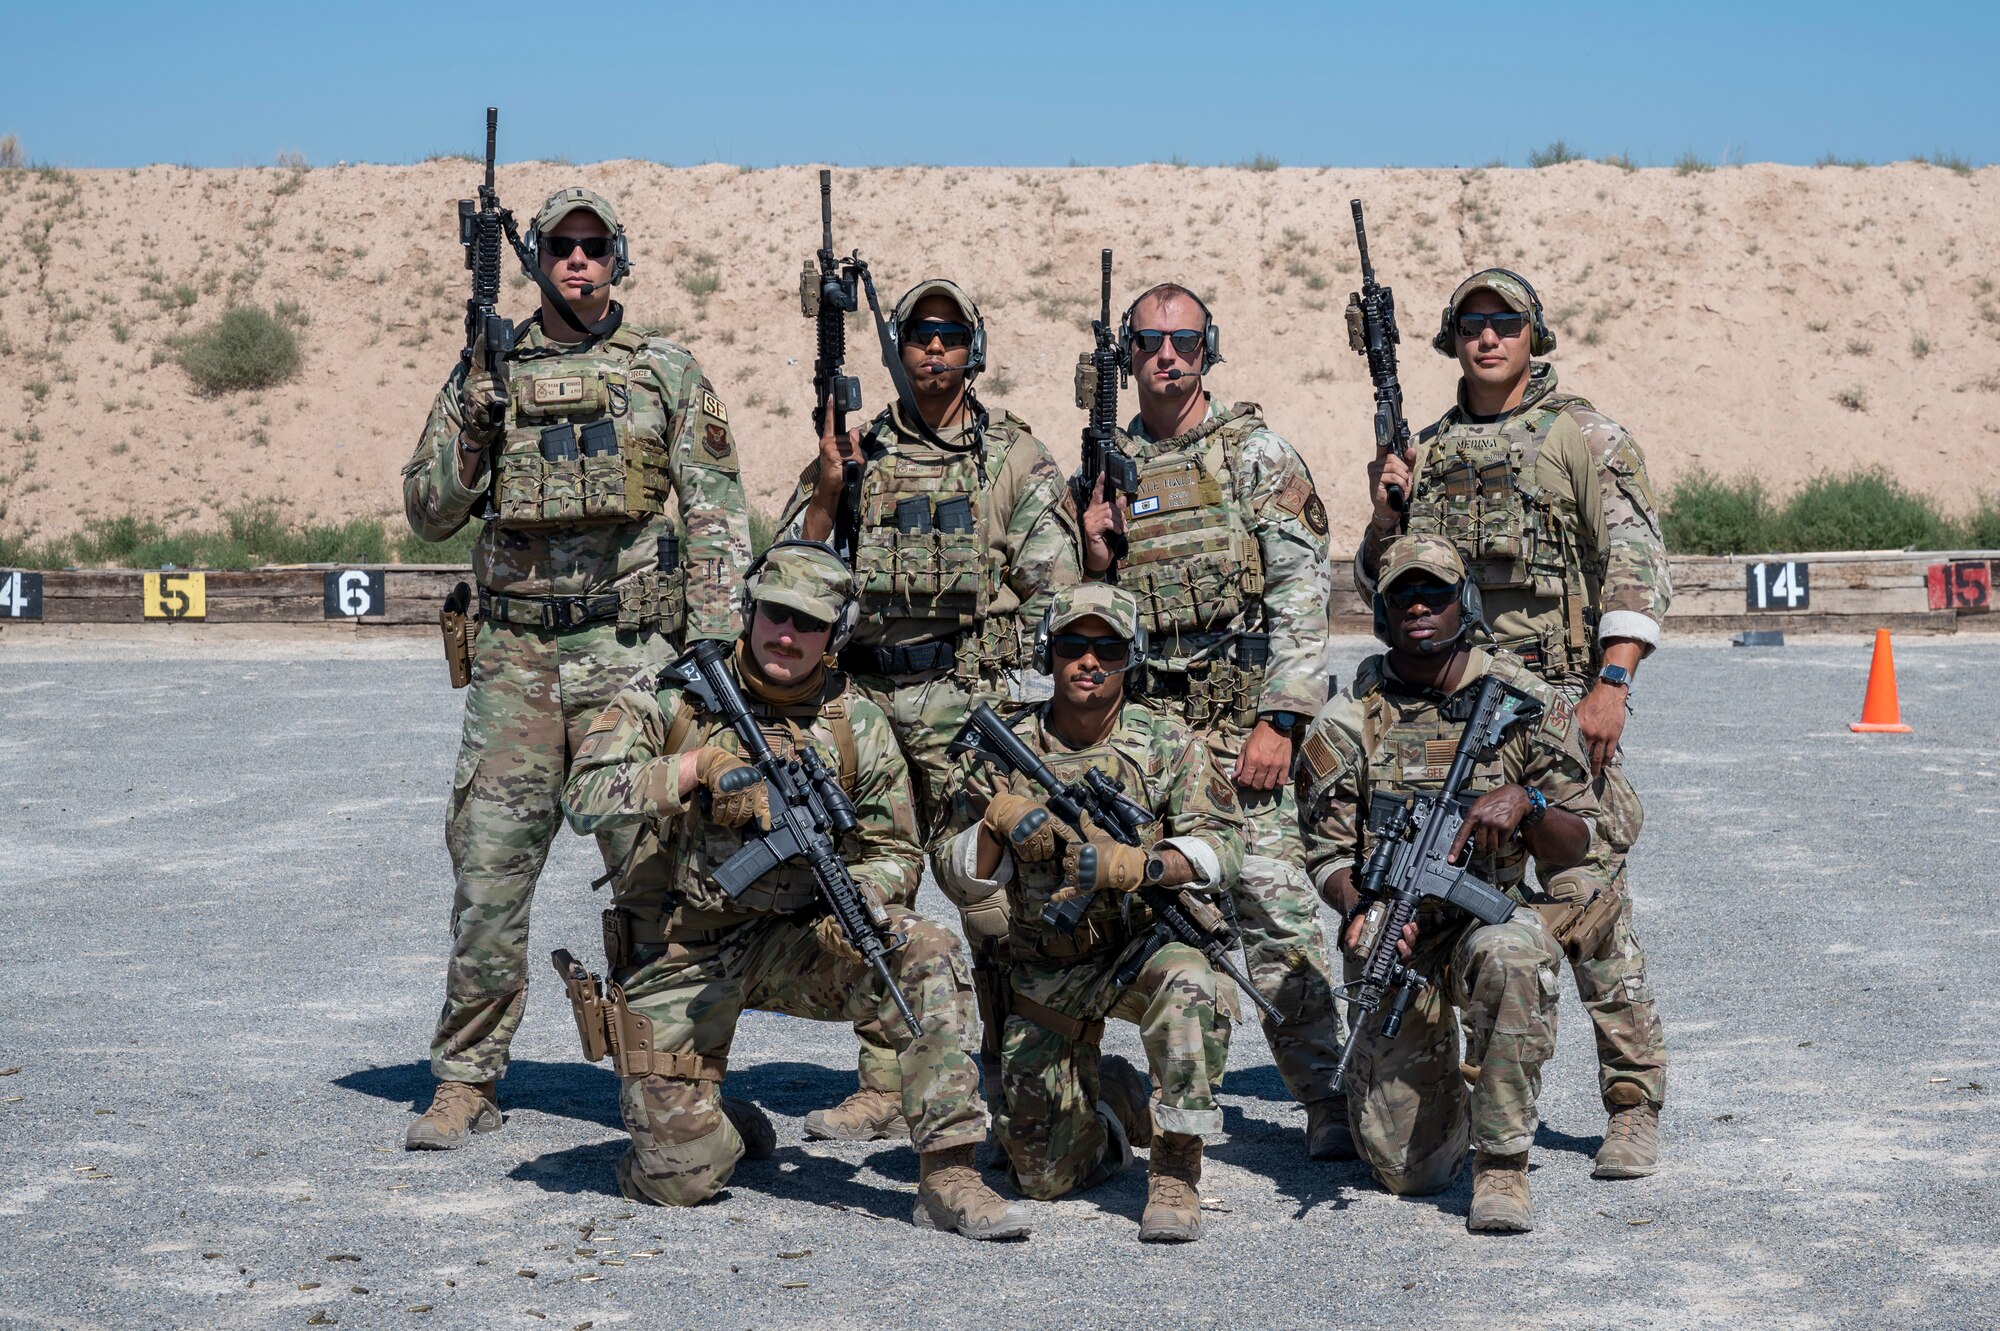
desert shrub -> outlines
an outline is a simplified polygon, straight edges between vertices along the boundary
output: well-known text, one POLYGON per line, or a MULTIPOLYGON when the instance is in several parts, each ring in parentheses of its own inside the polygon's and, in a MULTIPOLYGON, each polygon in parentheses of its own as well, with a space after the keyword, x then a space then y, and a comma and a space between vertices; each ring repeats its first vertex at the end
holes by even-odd
POLYGON ((1585 154, 1571 147, 1564 139, 1558 138, 1544 148, 1533 150, 1528 154, 1528 162, 1530 167, 1539 169, 1585 159, 1585 154))
POLYGON ((1249 159, 1235 164, 1239 168, 1255 172, 1268 172, 1277 170, 1281 164, 1278 159, 1265 153, 1259 152, 1249 159))
POLYGON ((190 337, 179 347, 180 364, 200 391, 213 394, 271 386, 290 378, 297 370, 301 359, 298 338, 286 322, 257 307, 240 306, 226 311, 218 320, 190 337))
POLYGON ((12 132, 0 137, 0 169, 20 169, 28 163, 17 137, 12 132))
POLYGON ((1691 151, 1683 153, 1676 161, 1674 169, 1678 175, 1688 175, 1713 171, 1714 164, 1691 151))
POLYGON ((2000 549, 2000 494, 1982 494, 1976 506, 1958 524, 1958 535, 1954 544, 1962 547, 1985 550, 2000 549))
POLYGON ((1960 154, 1935 151, 1929 154, 1920 154, 1910 160, 1950 170, 1959 175, 1970 175, 1974 169, 1970 160, 1960 154))
POLYGON ((1941 548, 1953 542, 1954 530, 1928 499, 1907 489, 1884 469, 1869 468, 1815 477, 1790 498, 1779 513, 1775 528, 1776 549, 1796 551, 1859 549, 1941 548))
POLYGON ((1669 550, 1675 553, 1717 555, 1760 552, 1777 548, 1771 544, 1774 510, 1761 482, 1754 478, 1725 479, 1700 468, 1688 474, 1666 495, 1661 514, 1663 534, 1669 550))

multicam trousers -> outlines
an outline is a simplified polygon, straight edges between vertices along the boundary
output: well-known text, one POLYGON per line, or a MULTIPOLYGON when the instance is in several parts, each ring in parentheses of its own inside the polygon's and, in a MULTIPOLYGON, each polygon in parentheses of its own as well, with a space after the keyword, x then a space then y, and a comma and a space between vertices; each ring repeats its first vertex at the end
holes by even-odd
MULTIPOLYGON (((1220 1132, 1223 1118, 1213 1099, 1226 1068, 1235 988, 1193 948, 1169 943, 1150 958, 1129 986, 1119 987, 1112 979, 1124 954, 1064 966, 1053 961, 1013 962, 1008 977, 1017 993, 1084 1023, 1112 1017, 1137 1023, 1154 1085, 1151 1113, 1159 1130, 1196 1135, 1220 1132)), ((1007 1018, 1002 1047, 1002 1080, 1006 1091, 995 1124, 1021 1193, 1044 1201, 1066 1194, 1088 1179, 1103 1155, 1106 1134, 1095 1108, 1099 1095, 1099 1045, 1071 1039, 1016 1012, 1007 1018)))
POLYGON ((630 1009, 652 1023, 652 1047, 660 1052, 695 1055, 715 1067, 715 1078, 653 1074, 622 1078, 621 1109, 633 1143, 619 1165, 620 1186, 628 1197, 671 1205, 694 1205, 724 1187, 745 1147, 720 1108, 719 1064, 728 1054, 740 1013, 748 1007, 819 1020, 853 1022, 872 1017, 888 1033, 899 1062, 902 1104, 918 1152, 929 1152, 976 1144, 985 1136, 986 1115, 976 1065, 963 1047, 973 1018, 969 976, 958 942, 946 929, 916 915, 891 910, 893 926, 907 941, 889 954, 889 967, 916 1016, 923 1035, 911 1039, 884 985, 859 961, 840 958, 820 947, 812 919, 772 916, 662 944, 634 944, 633 967, 618 974, 630 1009))
MULTIPOLYGON (((447 808, 446 843, 456 882, 446 995, 431 1047, 433 1073, 441 1080, 484 1081, 505 1075, 511 1041, 523 1014, 528 971, 526 957, 531 899, 552 840, 562 823, 560 802, 571 754, 589 725, 639 670, 666 665, 672 649, 657 633, 636 634, 605 623, 562 632, 490 622, 480 625, 453 788, 447 808)), ((620 863, 630 845, 630 832, 598 838, 607 868, 620 863)))
MULTIPOLYGON (((1484 927, 1472 921, 1421 930, 1410 964, 1433 980, 1413 1001, 1394 1042, 1382 1037, 1379 1012, 1367 1015, 1353 1036, 1358 1042, 1348 1080, 1350 1129, 1359 1152, 1385 1188, 1399 1194, 1423 1194, 1449 1187, 1461 1167, 1468 1144, 1492 1153, 1512 1155, 1526 1151, 1536 1135, 1541 1065, 1553 1052, 1557 1026, 1557 970, 1562 956, 1534 910, 1518 909, 1506 923, 1484 927), (1465 1045, 1461 1058, 1459 1026, 1451 1008, 1461 1011, 1465 1045)), ((1347 959, 1348 979, 1359 978, 1360 961, 1347 959)))

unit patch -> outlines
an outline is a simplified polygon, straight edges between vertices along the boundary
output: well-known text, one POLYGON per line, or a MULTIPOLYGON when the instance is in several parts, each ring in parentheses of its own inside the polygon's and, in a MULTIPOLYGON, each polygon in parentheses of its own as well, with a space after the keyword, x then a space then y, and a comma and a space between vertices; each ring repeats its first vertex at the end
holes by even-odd
POLYGON ((703 443, 705 450, 718 460, 727 457, 730 451, 730 441, 726 430, 723 425, 711 421, 704 426, 703 443))
POLYGON ((1322 502, 1315 492, 1308 498, 1303 515, 1304 520, 1309 528, 1315 535, 1323 537, 1328 534, 1329 526, 1327 515, 1322 502))
POLYGON ((579 375, 550 378, 536 378, 533 382, 532 402, 538 406, 562 405, 580 403, 584 396, 584 378, 579 375))
POLYGON ((711 390, 704 388, 701 392, 700 405, 701 411, 715 422, 726 424, 728 419, 725 407, 718 397, 711 390))

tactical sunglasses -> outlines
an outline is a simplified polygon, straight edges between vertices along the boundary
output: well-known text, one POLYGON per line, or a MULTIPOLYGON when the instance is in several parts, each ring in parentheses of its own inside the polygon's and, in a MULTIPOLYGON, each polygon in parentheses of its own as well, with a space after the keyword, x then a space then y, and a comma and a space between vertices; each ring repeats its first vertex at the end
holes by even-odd
POLYGON ((1156 329, 1132 330, 1130 334, 1132 342, 1140 353, 1150 355, 1157 352, 1164 341, 1170 338, 1177 353, 1191 358, 1202 347, 1205 336, 1204 330, 1192 329, 1174 330, 1170 332, 1156 329))
POLYGON ((962 322, 927 319, 906 324, 903 330, 903 340, 907 346, 926 347, 935 339, 946 348, 965 348, 972 344, 975 329, 962 322))
POLYGON ((1130 652, 1130 642, 1124 638, 1113 636, 1097 637, 1067 633, 1052 635, 1050 639, 1052 653, 1059 659, 1072 660, 1082 657, 1087 651, 1101 662, 1115 664, 1126 660, 1130 652))
POLYGON ((1494 312, 1463 312, 1455 315, 1455 329, 1459 338, 1469 340, 1479 337, 1483 329, 1490 326, 1497 337, 1504 339, 1515 337, 1522 333, 1528 322, 1528 315, 1513 311, 1494 312))
POLYGON ((1445 584, 1433 581, 1404 581, 1385 591, 1384 596, 1390 606, 1398 610, 1407 609, 1419 601, 1431 608, 1437 608, 1457 600, 1460 594, 1460 584, 1445 584))
POLYGON ((813 633, 830 628, 829 622, 775 602, 759 601, 757 605, 760 612, 773 626, 780 627, 791 625, 800 633, 813 633))
POLYGON ((567 259, 574 250, 580 248, 585 258, 592 260, 602 260, 612 252, 613 241, 612 237, 572 237, 556 235, 547 235, 540 238, 539 245, 557 260, 567 259))

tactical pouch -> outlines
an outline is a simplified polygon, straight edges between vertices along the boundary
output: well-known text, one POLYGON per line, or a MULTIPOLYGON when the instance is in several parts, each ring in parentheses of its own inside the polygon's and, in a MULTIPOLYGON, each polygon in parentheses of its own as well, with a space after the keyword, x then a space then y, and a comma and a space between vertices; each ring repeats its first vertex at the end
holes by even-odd
POLYGON ((626 969, 630 963, 633 938, 633 918, 630 912, 614 906, 601 913, 602 942, 607 965, 614 976, 626 969))
POLYGON ((1607 938, 1622 909, 1622 898, 1616 891, 1591 878, 1576 874, 1563 874, 1548 882, 1546 891, 1523 893, 1555 942, 1573 962, 1595 956, 1607 938))
POLYGON ((933 529, 932 507, 929 501, 921 497, 908 497, 898 501, 895 508, 895 525, 899 533, 906 536, 929 534, 933 529))
POLYGON ((938 502, 935 512, 935 528, 942 533, 970 533, 973 529, 973 517, 970 498, 966 496, 959 496, 938 502))
POLYGON ((474 643, 476 638, 478 619, 471 611, 471 589, 467 583, 460 581, 446 597, 440 615, 440 624, 451 687, 457 689, 466 687, 471 681, 474 643))
POLYGON ((556 949, 551 955, 552 962, 563 983, 572 1007, 585 1059, 592 1064, 601 1061, 610 1050, 607 1019, 609 1008, 604 999, 598 977, 592 975, 565 949, 556 949))

